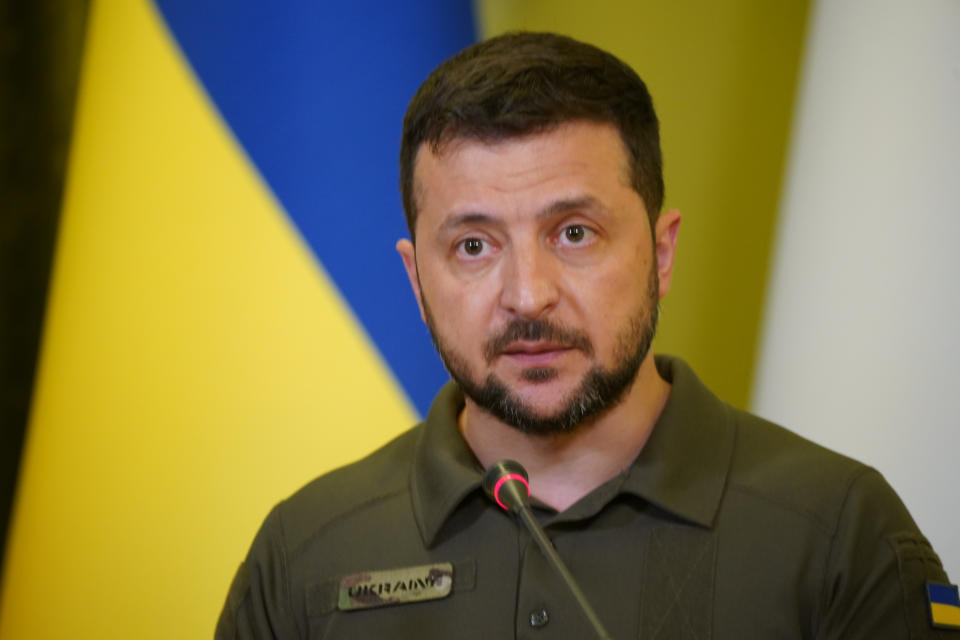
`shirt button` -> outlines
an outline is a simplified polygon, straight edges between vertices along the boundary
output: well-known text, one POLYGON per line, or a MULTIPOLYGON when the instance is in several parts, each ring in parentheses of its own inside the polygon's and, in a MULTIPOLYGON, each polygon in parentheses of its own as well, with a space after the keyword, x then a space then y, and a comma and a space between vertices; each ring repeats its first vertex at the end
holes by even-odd
POLYGON ((530 626, 534 628, 540 628, 545 626, 549 621, 548 611, 544 608, 532 610, 529 617, 530 626))

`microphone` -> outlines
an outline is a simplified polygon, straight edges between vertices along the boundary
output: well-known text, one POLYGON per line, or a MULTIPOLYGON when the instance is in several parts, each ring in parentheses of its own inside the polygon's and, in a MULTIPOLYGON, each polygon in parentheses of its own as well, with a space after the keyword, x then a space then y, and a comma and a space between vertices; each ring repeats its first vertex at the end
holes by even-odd
POLYGON ((549 562, 560 575, 600 640, 612 640, 582 591, 556 551, 551 542, 533 515, 529 502, 530 491, 527 472, 520 463, 512 460, 501 460, 488 467, 484 473, 482 482, 485 492, 503 509, 518 515, 549 562))

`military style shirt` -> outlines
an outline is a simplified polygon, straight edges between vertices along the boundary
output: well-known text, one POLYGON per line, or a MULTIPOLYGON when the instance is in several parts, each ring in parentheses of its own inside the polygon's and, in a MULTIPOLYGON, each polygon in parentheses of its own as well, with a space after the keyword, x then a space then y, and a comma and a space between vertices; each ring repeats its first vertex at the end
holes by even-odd
MULTIPOLYGON (((673 385, 670 397, 645 447, 633 464, 562 513, 534 503, 538 519, 613 638, 735 640, 960 638, 960 633, 932 628, 924 582, 948 583, 939 560, 891 488, 875 470, 813 444, 781 428, 720 402, 679 359, 657 358, 658 370, 673 385)), ((492 503, 480 488, 482 470, 459 433, 456 421, 464 399, 450 384, 439 393, 425 421, 365 459, 321 477, 273 508, 234 579, 217 628, 216 638, 341 639, 415 638, 577 640, 594 637, 591 627, 535 543, 515 518, 492 503)))

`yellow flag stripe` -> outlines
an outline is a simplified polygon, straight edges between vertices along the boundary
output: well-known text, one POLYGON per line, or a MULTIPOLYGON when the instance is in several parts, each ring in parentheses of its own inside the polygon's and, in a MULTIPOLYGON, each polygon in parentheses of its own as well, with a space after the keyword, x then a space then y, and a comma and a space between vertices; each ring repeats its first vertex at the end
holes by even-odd
POLYGON ((950 605, 935 603, 930 603, 931 613, 931 618, 934 624, 954 626, 960 628, 960 607, 950 605))
POLYGON ((0 639, 209 637, 233 573, 270 505, 322 471, 357 457, 412 423, 413 410, 331 285, 200 89, 148 0, 98 2, 91 12, 72 157, 35 398, 0 603, 0 639))

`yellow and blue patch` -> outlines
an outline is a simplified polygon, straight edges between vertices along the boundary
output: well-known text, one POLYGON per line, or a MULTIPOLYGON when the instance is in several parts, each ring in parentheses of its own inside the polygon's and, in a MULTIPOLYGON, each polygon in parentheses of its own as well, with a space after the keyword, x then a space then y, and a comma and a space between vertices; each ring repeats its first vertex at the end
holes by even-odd
POLYGON ((926 585, 930 616, 932 626, 945 629, 960 629, 960 595, 957 585, 953 585, 928 581, 926 585))

